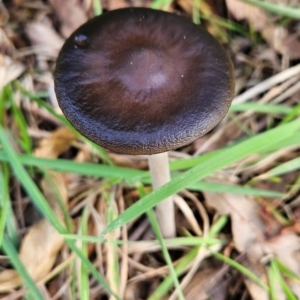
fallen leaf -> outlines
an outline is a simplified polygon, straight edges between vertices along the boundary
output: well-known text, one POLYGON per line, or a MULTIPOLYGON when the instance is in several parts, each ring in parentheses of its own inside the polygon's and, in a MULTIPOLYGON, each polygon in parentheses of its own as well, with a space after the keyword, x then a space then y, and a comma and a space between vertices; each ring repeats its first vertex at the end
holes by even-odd
MULTIPOLYGON (((247 254, 248 263, 247 268, 251 270, 259 277, 266 281, 267 265, 263 262, 268 258, 276 257, 287 267, 300 276, 300 261, 299 257, 300 241, 295 233, 288 231, 281 230, 273 231, 273 236, 269 238, 269 226, 278 228, 276 218, 269 214, 267 221, 275 224, 266 224, 262 218, 262 208, 258 202, 251 198, 241 195, 237 195, 225 193, 221 194, 218 193, 204 192, 205 198, 207 205, 213 208, 221 215, 230 215, 231 219, 233 239, 236 249, 247 254)), ((267 292, 248 279, 244 280, 253 298, 258 300, 269 299, 267 292)), ((277 292, 278 299, 285 299, 283 292, 280 288, 277 292)), ((299 292, 294 287, 294 293, 299 292)), ((297 296, 300 297, 299 293, 297 296)))
MULTIPOLYGON (((52 268, 55 262, 57 255, 64 243, 63 238, 46 219, 41 220, 30 228, 22 241, 19 253, 19 257, 27 271, 34 281, 38 281, 44 278, 52 268)), ((61 174, 49 172, 53 185, 49 185, 49 182, 44 179, 41 184, 45 197, 59 220, 63 223, 63 213, 59 204, 61 200, 65 205, 67 201, 67 189, 61 174)), ((8 269, 0 273, 0 292, 6 292, 18 287, 23 283, 22 279, 17 271, 8 269)))
POLYGON ((159 280, 156 278, 151 278, 150 280, 138 281, 130 282, 127 284, 123 299, 126 300, 141 299, 145 299, 147 294, 149 295, 150 294, 155 291, 155 290, 159 284, 159 280))
POLYGON ((251 27, 256 31, 261 32, 262 35, 268 43, 274 50, 283 55, 287 55, 291 59, 300 59, 300 46, 299 35, 298 33, 290 34, 287 28, 279 26, 274 26, 273 23, 268 21, 268 15, 266 11, 256 6, 245 3, 238 0, 226 0, 226 4, 229 11, 235 19, 239 21, 243 20, 247 20, 251 27))
POLYGON ((87 21, 87 16, 83 8, 83 7, 78 0, 70 0, 66 1, 56 0, 49 0, 50 3, 55 13, 58 17, 61 23, 61 26, 60 31, 63 37, 68 38, 71 34, 71 33, 81 25, 87 21))
POLYGON ((243 20, 247 20, 252 28, 253 28, 257 31, 263 30, 266 25, 268 20, 268 18, 266 12, 260 8, 240 1, 238 0, 226 0, 227 9, 228 9, 235 19, 239 21, 243 20))
POLYGON ((265 226, 258 213, 260 211, 260 207, 258 203, 252 199, 241 195, 229 194, 225 193, 221 194, 220 193, 204 192, 205 198, 208 205, 216 210, 219 214, 224 215, 230 215, 231 217, 233 238, 234 238, 235 246, 240 252, 246 251, 249 246, 258 238, 263 239, 264 237, 264 230, 265 226))
MULTIPOLYGON (((220 273, 220 268, 213 268, 209 267, 197 272, 189 283, 183 291, 185 300, 195 300, 193 299, 202 300, 206 300, 210 298, 210 290, 216 285, 220 286, 224 279, 218 277, 219 271, 220 273)), ((221 293, 223 296, 222 298, 218 297, 218 298, 214 297, 213 299, 218 300, 224 300, 226 295, 227 295, 226 291, 228 287, 225 285, 223 288, 221 293)))
MULTIPOLYGON (((249 260, 255 264, 261 263, 263 257, 269 256, 271 257, 275 257, 288 268, 300 277, 300 259, 299 255, 300 247, 300 243, 299 238, 296 234, 289 232, 285 233, 283 230, 279 235, 267 240, 263 242, 258 241, 253 243, 248 250, 248 256, 249 260)), ((294 282, 290 280, 290 286, 296 296, 300 299, 300 292, 299 283, 294 282)), ((279 295, 283 291, 278 290, 277 294, 279 295)), ((282 294, 281 298, 277 299, 285 299, 284 295, 282 294)))
POLYGON ((52 135, 48 138, 43 139, 40 143, 38 148, 36 148, 34 152, 37 157, 48 158, 55 158, 62 154, 64 152, 68 150, 73 142, 75 141, 77 137, 75 133, 70 129, 66 127, 61 127, 51 134, 52 135))
POLYGON ((108 10, 112 10, 117 9, 128 7, 129 5, 128 1, 124 0, 110 0, 108 3, 108 10))
POLYGON ((277 26, 278 27, 268 26, 262 30, 262 34, 263 36, 272 48, 279 53, 283 55, 285 55, 289 57, 289 59, 299 59, 300 57, 300 47, 299 34, 296 33, 292 34, 286 29, 288 28, 277 26))
POLYGON ((8 56, 0 54, 0 90, 2 90, 5 85, 6 85, 17 78, 23 73, 25 69, 24 65, 18 62, 14 61, 8 56))
POLYGON ((43 17, 31 22, 27 23, 25 27, 25 32, 30 40, 32 45, 40 46, 38 53, 43 55, 47 57, 54 58, 56 59, 64 41, 57 33, 54 29, 52 24, 49 18, 43 17))
POLYGON ((113 162, 113 164, 117 166, 135 169, 146 169, 148 166, 148 162, 147 158, 142 156, 122 155, 116 153, 110 152, 109 151, 109 156, 113 162))

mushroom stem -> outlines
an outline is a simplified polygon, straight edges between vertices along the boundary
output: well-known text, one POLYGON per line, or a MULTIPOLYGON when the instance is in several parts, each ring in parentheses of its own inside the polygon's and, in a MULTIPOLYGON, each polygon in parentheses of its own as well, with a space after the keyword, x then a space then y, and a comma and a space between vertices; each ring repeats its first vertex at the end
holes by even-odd
MULTIPOLYGON (((156 214, 157 218, 163 237, 167 238, 171 238, 176 236, 175 218, 174 209, 174 205, 173 196, 167 198, 161 202, 156 206, 156 214)), ((153 155, 149 155, 148 159, 149 163, 149 167, 151 175, 153 189, 156 189, 160 187, 170 181, 170 173, 168 159, 168 152, 165 152, 153 155)))

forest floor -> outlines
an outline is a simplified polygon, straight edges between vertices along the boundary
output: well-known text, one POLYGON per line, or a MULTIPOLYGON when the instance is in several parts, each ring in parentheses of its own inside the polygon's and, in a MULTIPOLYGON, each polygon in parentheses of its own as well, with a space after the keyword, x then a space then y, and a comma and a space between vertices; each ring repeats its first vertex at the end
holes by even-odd
POLYGON ((0 4, 0 271, 0 299, 140 299, 235 300, 300 299, 300 56, 300 0, 151 0, 64 0, 2 0, 0 4), (105 150, 87 141, 69 125, 59 108, 54 90, 53 75, 58 54, 65 40, 73 31, 90 18, 110 10, 130 6, 151 7, 182 15, 205 27, 226 49, 233 62, 236 82, 235 96, 228 114, 216 128, 191 144, 169 153, 173 184, 163 187, 157 195, 152 193, 149 181, 147 157, 116 154, 105 150), (158 231, 151 208, 166 195, 175 193, 177 237, 163 240, 158 231), (107 236, 99 236, 106 227, 107 236), (134 209, 140 198, 139 209, 134 209))

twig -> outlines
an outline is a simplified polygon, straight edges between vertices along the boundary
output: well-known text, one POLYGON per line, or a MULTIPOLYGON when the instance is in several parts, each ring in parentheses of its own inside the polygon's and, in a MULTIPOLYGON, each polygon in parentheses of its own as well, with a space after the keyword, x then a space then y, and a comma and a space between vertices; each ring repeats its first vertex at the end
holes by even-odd
POLYGON ((238 104, 236 103, 241 103, 245 102, 266 91, 276 85, 290 78, 299 74, 300 74, 300 64, 297 65, 281 72, 271 77, 256 85, 240 95, 234 98, 233 103, 238 104))

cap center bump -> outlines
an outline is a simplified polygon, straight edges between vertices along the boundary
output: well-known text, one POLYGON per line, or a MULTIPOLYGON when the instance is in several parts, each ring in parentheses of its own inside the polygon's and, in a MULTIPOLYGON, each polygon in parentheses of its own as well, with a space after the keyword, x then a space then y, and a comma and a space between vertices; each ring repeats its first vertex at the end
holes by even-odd
POLYGON ((121 80, 124 85, 129 87, 137 91, 144 91, 152 89, 157 89, 165 85, 169 78, 169 74, 166 59, 164 59, 164 54, 160 51, 151 50, 147 49, 137 50, 133 51, 127 56, 124 64, 122 64, 121 71, 121 80))

